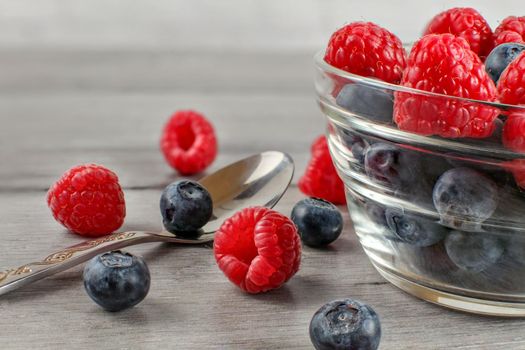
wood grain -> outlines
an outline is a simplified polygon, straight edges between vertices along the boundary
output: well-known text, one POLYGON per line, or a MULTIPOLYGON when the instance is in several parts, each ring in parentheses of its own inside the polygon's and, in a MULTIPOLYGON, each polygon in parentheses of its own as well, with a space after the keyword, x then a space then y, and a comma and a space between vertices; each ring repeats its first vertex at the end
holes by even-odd
MULTIPOLYGON (((194 107, 209 115, 216 127, 222 150, 213 168, 248 154, 268 149, 288 151, 297 162, 298 173, 302 172, 308 156, 309 142, 324 129, 311 89, 310 56, 304 54, 296 68, 290 68, 291 56, 273 57, 268 75, 251 72, 260 56, 245 54, 244 58, 223 56, 220 65, 227 67, 234 61, 240 71, 248 72, 244 83, 242 73, 234 81, 217 73, 213 55, 194 78, 187 72, 188 66, 169 63, 169 74, 155 73, 155 78, 142 79, 154 60, 169 62, 170 53, 149 59, 147 55, 48 52, 27 54, 11 52, 8 80, 14 83, 12 88, 0 79, 0 217, 1 246, 0 267, 12 267, 44 256, 49 252, 77 243, 82 239, 66 232, 51 217, 45 203, 45 189, 68 166, 82 162, 100 162, 117 171, 124 185, 128 213, 124 229, 160 229, 158 200, 162 187, 177 177, 164 163, 157 149, 160 128, 169 114, 177 108, 194 107), (205 76, 214 77, 209 91, 203 87, 205 76), (83 64, 77 65, 79 56, 90 57, 83 64), (109 72, 95 77, 91 72, 109 72)), ((190 247, 155 243, 128 249, 145 257, 152 272, 152 287, 149 296, 135 308, 119 313, 105 313, 86 296, 81 281, 81 266, 0 298, 0 341, 2 349, 59 349, 64 348, 87 349, 309 349, 308 323, 315 310, 329 300, 344 297, 358 298, 372 305, 381 316, 383 333, 380 349, 524 349, 523 320, 482 317, 450 311, 413 298, 385 282, 371 266, 358 243, 346 210, 341 208, 345 213, 345 231, 337 243, 322 251, 305 247, 301 271, 282 288, 263 295, 253 296, 244 294, 231 285, 216 267, 210 246, 190 247)), ((276 208, 288 215, 294 203, 302 197, 294 184, 276 208)))

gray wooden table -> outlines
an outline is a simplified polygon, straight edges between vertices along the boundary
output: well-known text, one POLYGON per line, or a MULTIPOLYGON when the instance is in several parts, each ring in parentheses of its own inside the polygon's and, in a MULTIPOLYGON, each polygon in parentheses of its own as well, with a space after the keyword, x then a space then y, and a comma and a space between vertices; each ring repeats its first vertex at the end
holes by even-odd
MULTIPOLYGON (((167 117, 176 109, 195 108, 206 114, 214 122, 220 143, 220 153, 210 171, 243 156, 272 148, 288 152, 296 159, 297 171, 295 182, 304 169, 311 140, 323 131, 323 123, 313 95, 311 53, 285 55, 195 52, 191 53, 105 52, 9 52, 0 52, 0 267, 11 267, 42 257, 47 253, 81 241, 80 237, 68 233, 53 220, 45 202, 46 189, 66 169, 79 163, 92 162, 104 164, 118 173, 125 191, 128 212, 124 229, 160 229, 158 201, 161 188, 177 177, 164 162, 158 148, 159 133, 167 117)), ((383 333, 380 349, 525 349, 524 320, 473 316, 447 310, 413 298, 385 282, 371 266, 358 243, 346 211, 345 230, 343 236, 327 250, 304 249, 302 267, 298 274, 282 288, 262 295, 246 295, 230 284, 216 266, 210 246, 190 247, 155 243, 128 249, 146 258, 152 274, 151 291, 145 300, 135 308, 119 313, 105 313, 86 296, 81 281, 81 266, 0 298, 0 349, 60 348, 201 349, 207 348, 244 349, 309 349, 308 325, 313 312, 325 302, 342 297, 358 298, 372 305, 381 316, 383 333)), ((302 197, 294 184, 276 208, 288 215, 294 203, 302 197)))

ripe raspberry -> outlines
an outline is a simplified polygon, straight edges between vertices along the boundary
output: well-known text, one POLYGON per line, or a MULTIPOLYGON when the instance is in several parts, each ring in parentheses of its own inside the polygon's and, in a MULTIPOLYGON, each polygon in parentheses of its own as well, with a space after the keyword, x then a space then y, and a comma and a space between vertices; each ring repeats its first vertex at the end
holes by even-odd
POLYGON ((505 18, 496 29, 494 33, 495 43, 497 45, 504 43, 514 42, 515 43, 525 43, 525 17, 520 17, 510 16, 505 18))
POLYGON ((494 46, 492 30, 486 20, 473 8, 452 8, 435 16, 429 23, 423 35, 432 34, 442 34, 449 33, 462 38, 467 41, 472 51, 483 59, 488 55, 494 46))
POLYGON ((525 52, 522 52, 512 61, 502 73, 498 81, 498 91, 500 102, 508 104, 525 104, 525 52))
POLYGON ((516 112, 510 114, 507 120, 504 125, 503 130, 502 137, 503 145, 507 148, 517 152, 525 152, 525 112, 516 112))
POLYGON ((123 223, 126 212, 123 192, 119 184, 117 175, 110 170, 102 166, 93 164, 87 164, 74 167, 64 173, 60 179, 52 185, 47 194, 47 202, 55 219, 71 231, 80 235, 92 237, 106 235, 118 229, 123 223))
POLYGON ((323 135, 321 135, 315 139, 311 146, 311 154, 314 154, 318 152, 325 152, 325 151, 327 147, 327 141, 325 136, 323 135))
POLYGON ((333 33, 329 41, 325 54, 324 60, 329 64, 336 67, 355 74, 380 79, 390 83, 398 84, 401 79, 402 73, 405 66, 405 53, 401 41, 393 34, 387 30, 371 22, 354 22, 343 27, 333 33))
POLYGON ((225 221, 215 235, 214 246, 214 254, 219 267, 232 282, 246 292, 255 294, 280 287, 298 271, 301 257, 301 248, 300 239, 295 226, 291 220, 276 211, 262 207, 250 207, 240 211, 225 221))
POLYGON ((312 157, 303 176, 300 179, 298 184, 299 188, 305 195, 324 199, 335 204, 346 204, 344 186, 337 173, 329 152, 326 137, 322 136, 315 140, 312 146, 312 157))
POLYGON ((192 175, 201 172, 211 164, 215 158, 217 153, 217 143, 213 127, 207 119, 200 113, 190 110, 185 110, 174 113, 164 127, 161 139, 160 146, 165 158, 171 167, 175 168, 181 175, 192 175))
MULTIPOLYGON (((487 74, 479 57, 470 50, 467 42, 463 39, 450 34, 429 34, 420 39, 414 46, 410 54, 401 85, 431 92, 484 101, 494 101, 496 97, 496 89, 493 82, 487 74)), ((428 96, 403 92, 395 92, 394 119, 400 129, 424 135, 438 135, 449 138, 467 137, 476 138, 482 138, 490 136, 494 130, 494 121, 498 115, 498 110, 490 106, 443 97, 435 96, 428 96)))

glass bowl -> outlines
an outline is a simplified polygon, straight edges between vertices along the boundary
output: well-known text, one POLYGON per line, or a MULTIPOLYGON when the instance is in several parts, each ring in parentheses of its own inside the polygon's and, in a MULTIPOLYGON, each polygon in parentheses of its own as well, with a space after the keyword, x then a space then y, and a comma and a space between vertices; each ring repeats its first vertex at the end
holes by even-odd
MULTIPOLYGON (((327 137, 330 151, 338 172, 345 185, 348 208, 361 245, 374 266, 383 277, 406 292, 430 302, 454 309, 481 314, 507 316, 525 316, 525 194, 519 186, 525 187, 525 155, 505 148, 501 145, 502 122, 510 115, 516 117, 525 112, 523 107, 458 98, 399 86, 345 72, 327 64, 321 51, 315 58, 316 71, 315 84, 320 109, 328 120, 327 137), (419 134, 400 130, 392 120, 394 108, 399 119, 417 117, 427 120, 438 120, 443 113, 454 118, 458 128, 442 129, 453 137, 459 128, 480 136, 479 128, 491 131, 492 123, 484 124, 483 120, 495 120, 493 135, 483 138, 460 138, 424 136, 426 126, 407 122, 405 129, 419 128, 419 134), (465 115, 478 116, 476 123, 467 124, 465 115)), ((431 123, 435 129, 441 125, 437 122, 431 123)))

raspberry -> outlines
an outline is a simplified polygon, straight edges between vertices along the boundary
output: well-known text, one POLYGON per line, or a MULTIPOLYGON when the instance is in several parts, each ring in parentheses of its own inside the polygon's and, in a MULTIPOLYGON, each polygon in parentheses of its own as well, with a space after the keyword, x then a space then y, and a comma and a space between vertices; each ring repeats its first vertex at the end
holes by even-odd
POLYGON ((502 73, 498 81, 498 91, 500 102, 508 104, 525 104, 525 52, 522 52, 512 61, 502 73))
POLYGON ((423 35, 432 34, 441 34, 450 33, 466 40, 473 52, 482 58, 486 57, 490 52, 494 46, 492 30, 486 20, 473 8, 452 8, 435 16, 429 23, 423 35))
MULTIPOLYGON (((429 34, 420 39, 414 46, 410 54, 401 85, 431 92, 484 101, 494 101, 496 97, 496 89, 493 82, 487 74, 479 57, 471 51, 465 39, 457 37, 451 34, 429 34)), ((478 103, 462 101, 457 99, 435 96, 428 96, 403 92, 395 92, 394 119, 400 129, 424 135, 439 135, 443 137, 454 138, 462 137, 481 138, 490 136, 495 129, 494 120, 499 116, 496 108, 478 103)))
POLYGON ((301 257, 301 248, 300 239, 295 226, 291 220, 276 211, 262 207, 250 207, 240 211, 225 221, 216 233, 214 243, 214 254, 219 267, 232 282, 246 292, 255 294, 280 287, 298 271, 301 257))
POLYGON ((300 179, 298 184, 299 188, 305 195, 324 199, 335 204, 346 204, 344 186, 337 173, 330 155, 327 143, 326 137, 322 136, 315 140, 312 146, 312 157, 303 176, 300 179))
POLYGON ((495 42, 495 44, 498 45, 506 43, 524 43, 524 41, 522 35, 516 32, 512 31, 503 31, 496 37, 495 42))
POLYGON ((323 135, 321 135, 315 139, 311 146, 311 153, 314 154, 318 152, 325 152, 325 150, 327 147, 327 141, 325 136, 323 135))
POLYGON ((200 113, 190 110, 185 110, 174 113, 164 127, 161 139, 160 146, 165 158, 171 167, 175 168, 181 175, 192 175, 201 172, 211 164, 215 158, 217 153, 217 143, 213 127, 207 119, 200 113))
POLYGON ((336 67, 355 74, 380 79, 390 83, 398 84, 401 79, 402 72, 405 66, 405 53, 401 41, 393 34, 387 30, 373 23, 367 22, 354 22, 343 27, 333 33, 329 41, 325 54, 324 60, 329 64, 336 67))
POLYGON ((93 164, 75 166, 64 173, 60 179, 52 185, 47 194, 47 202, 55 219, 71 231, 80 235, 94 237, 109 234, 116 230, 122 225, 126 212, 123 192, 119 184, 117 174, 102 166, 93 164))
POLYGON ((504 43, 512 42, 517 43, 525 43, 525 17, 520 17, 510 16, 505 18, 496 29, 494 33, 495 43, 497 45, 504 43))
POLYGON ((503 145, 507 148, 517 152, 525 152, 525 112, 516 112, 510 114, 507 120, 504 125, 503 130, 502 137, 503 145))

